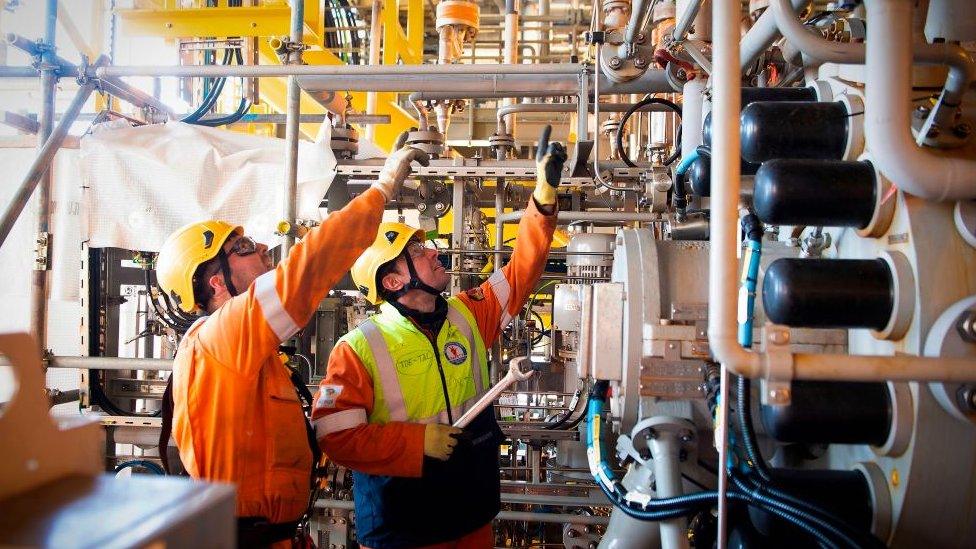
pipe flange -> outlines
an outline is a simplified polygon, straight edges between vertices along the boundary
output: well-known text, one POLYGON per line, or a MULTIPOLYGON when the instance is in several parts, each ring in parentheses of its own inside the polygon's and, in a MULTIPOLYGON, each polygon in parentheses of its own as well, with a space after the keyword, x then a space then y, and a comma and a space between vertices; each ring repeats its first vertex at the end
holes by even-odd
POLYGON ((877 338, 892 341, 896 341, 903 338, 911 325, 915 308, 915 281, 911 265, 905 255, 895 250, 883 250, 881 257, 888 265, 892 279, 893 304, 891 317, 883 330, 879 331, 872 330, 872 334, 877 338))
POLYGON ((873 511, 871 523, 871 533, 887 545, 892 529, 892 522, 893 506, 886 473, 876 464, 871 462, 860 462, 854 466, 854 470, 860 472, 864 477, 871 501, 873 511))
POLYGON ((908 383, 887 381, 887 387, 891 404, 891 423, 888 435, 882 446, 872 447, 872 451, 878 456, 893 457, 901 456, 908 448, 913 433, 914 417, 913 398, 908 383))
MULTIPOLYGON (((927 357, 964 358, 976 357, 976 342, 972 342, 974 329, 973 322, 976 315, 976 294, 956 302, 945 309, 932 325, 926 338, 923 355, 927 357)), ((976 423, 976 383, 930 383, 929 387, 937 402, 952 416, 966 423, 976 423)))
POLYGON ((515 141, 513 136, 508 134, 501 134, 495 133, 489 137, 489 146, 493 148, 504 147, 510 148, 514 147, 515 141))
POLYGON ((976 248, 976 200, 970 200, 966 201, 960 201, 956 203, 953 212, 953 216, 956 228, 963 240, 972 247, 976 248))
POLYGON ((824 80, 816 80, 810 85, 815 91, 817 102, 829 102, 834 101, 832 88, 828 82, 824 80))
POLYGON ((406 144, 424 151, 435 158, 441 156, 444 152, 445 148, 444 141, 445 143, 444 135, 438 131, 434 130, 419 130, 409 132, 405 142, 406 144))
POLYGON ((869 153, 863 153, 857 160, 869 163, 873 167, 875 184, 875 203, 871 219, 865 227, 857 230, 857 234, 863 238, 879 238, 887 232, 893 219, 897 202, 897 193, 889 179, 884 176, 873 162, 869 153))
POLYGON ((849 161, 855 160, 864 150, 865 143, 864 124, 864 104, 859 96, 848 94, 843 94, 836 99, 841 102, 846 108, 848 115, 848 125, 847 140, 842 158, 842 160, 849 161))
POLYGON ((607 32, 606 42, 600 50, 600 62, 603 73, 613 82, 625 82, 633 80, 643 75, 654 62, 654 48, 650 41, 633 44, 633 51, 627 51, 631 48, 624 42, 623 34, 618 31, 607 32))

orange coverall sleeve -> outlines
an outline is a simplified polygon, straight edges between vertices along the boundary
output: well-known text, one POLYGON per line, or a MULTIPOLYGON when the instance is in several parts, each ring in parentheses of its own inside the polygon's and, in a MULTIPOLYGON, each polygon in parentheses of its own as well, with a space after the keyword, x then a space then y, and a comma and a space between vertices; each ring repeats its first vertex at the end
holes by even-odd
POLYGON ((260 276, 241 294, 231 299, 212 314, 218 320, 205 322, 199 331, 199 340, 202 347, 222 364, 247 376, 256 375, 264 361, 276 352, 279 344, 291 337, 307 323, 321 300, 349 269, 362 252, 372 244, 382 217, 385 201, 381 191, 370 189, 354 199, 339 211, 331 213, 321 225, 310 230, 305 237, 292 248, 287 258, 280 262, 276 268, 260 276))
POLYGON ((312 416, 320 446, 330 459, 343 466, 370 474, 409 477, 420 477, 422 472, 425 425, 405 422, 392 422, 385 424, 368 424, 367 419, 372 410, 374 401, 373 380, 357 355, 347 343, 341 341, 330 354, 326 377, 321 383, 316 397, 312 416))
POLYGON ((513 252, 508 263, 477 288, 460 293, 457 297, 468 307, 476 320, 485 345, 490 347, 497 339, 510 320, 517 315, 537 285, 544 269, 556 224, 556 210, 554 205, 550 214, 542 213, 534 199, 531 199, 519 224, 513 252))

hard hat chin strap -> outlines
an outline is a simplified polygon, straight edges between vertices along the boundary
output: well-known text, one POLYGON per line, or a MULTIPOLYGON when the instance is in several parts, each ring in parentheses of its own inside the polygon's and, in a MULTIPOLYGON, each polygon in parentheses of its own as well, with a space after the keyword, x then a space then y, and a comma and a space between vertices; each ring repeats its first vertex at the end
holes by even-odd
POLYGON ((237 296, 239 293, 231 280, 231 272, 229 262, 226 254, 222 248, 217 255, 219 261, 224 282, 229 294, 233 297, 237 296))
POLYGON ((400 289, 394 292, 389 292, 389 300, 397 300, 408 292, 413 289, 417 289, 432 295, 437 296, 441 295, 442 291, 435 288, 421 281, 417 274, 415 267, 408 252, 404 256, 410 277, 410 280, 400 289))

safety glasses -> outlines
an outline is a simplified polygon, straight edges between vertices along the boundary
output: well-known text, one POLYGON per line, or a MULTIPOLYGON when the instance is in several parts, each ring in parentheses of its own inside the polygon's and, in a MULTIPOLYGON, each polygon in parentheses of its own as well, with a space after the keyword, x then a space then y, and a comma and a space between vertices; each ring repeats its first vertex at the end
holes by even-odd
POLYGON ((405 249, 411 258, 418 258, 423 256, 429 250, 434 248, 426 246, 424 243, 416 240, 411 240, 407 245, 405 249))
POLYGON ((227 253, 228 255, 233 254, 242 257, 255 253, 258 246, 257 242, 250 237, 246 236, 241 236, 233 243, 227 253))

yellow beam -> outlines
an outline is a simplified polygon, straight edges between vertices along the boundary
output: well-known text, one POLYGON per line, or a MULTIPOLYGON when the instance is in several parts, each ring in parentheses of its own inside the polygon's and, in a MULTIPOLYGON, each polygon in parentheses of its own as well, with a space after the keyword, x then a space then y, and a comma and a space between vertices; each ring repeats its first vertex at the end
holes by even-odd
MULTIPOLYGON (((212 36, 221 37, 255 37, 288 36, 290 29, 290 10, 288 6, 273 5, 267 6, 228 8, 224 7, 164 9, 123 9, 115 10, 121 20, 121 31, 129 35, 148 36, 158 36, 171 39, 179 38, 212 36)), ((323 28, 317 1, 306 2, 304 42, 321 46, 323 42, 319 32, 323 28)))

